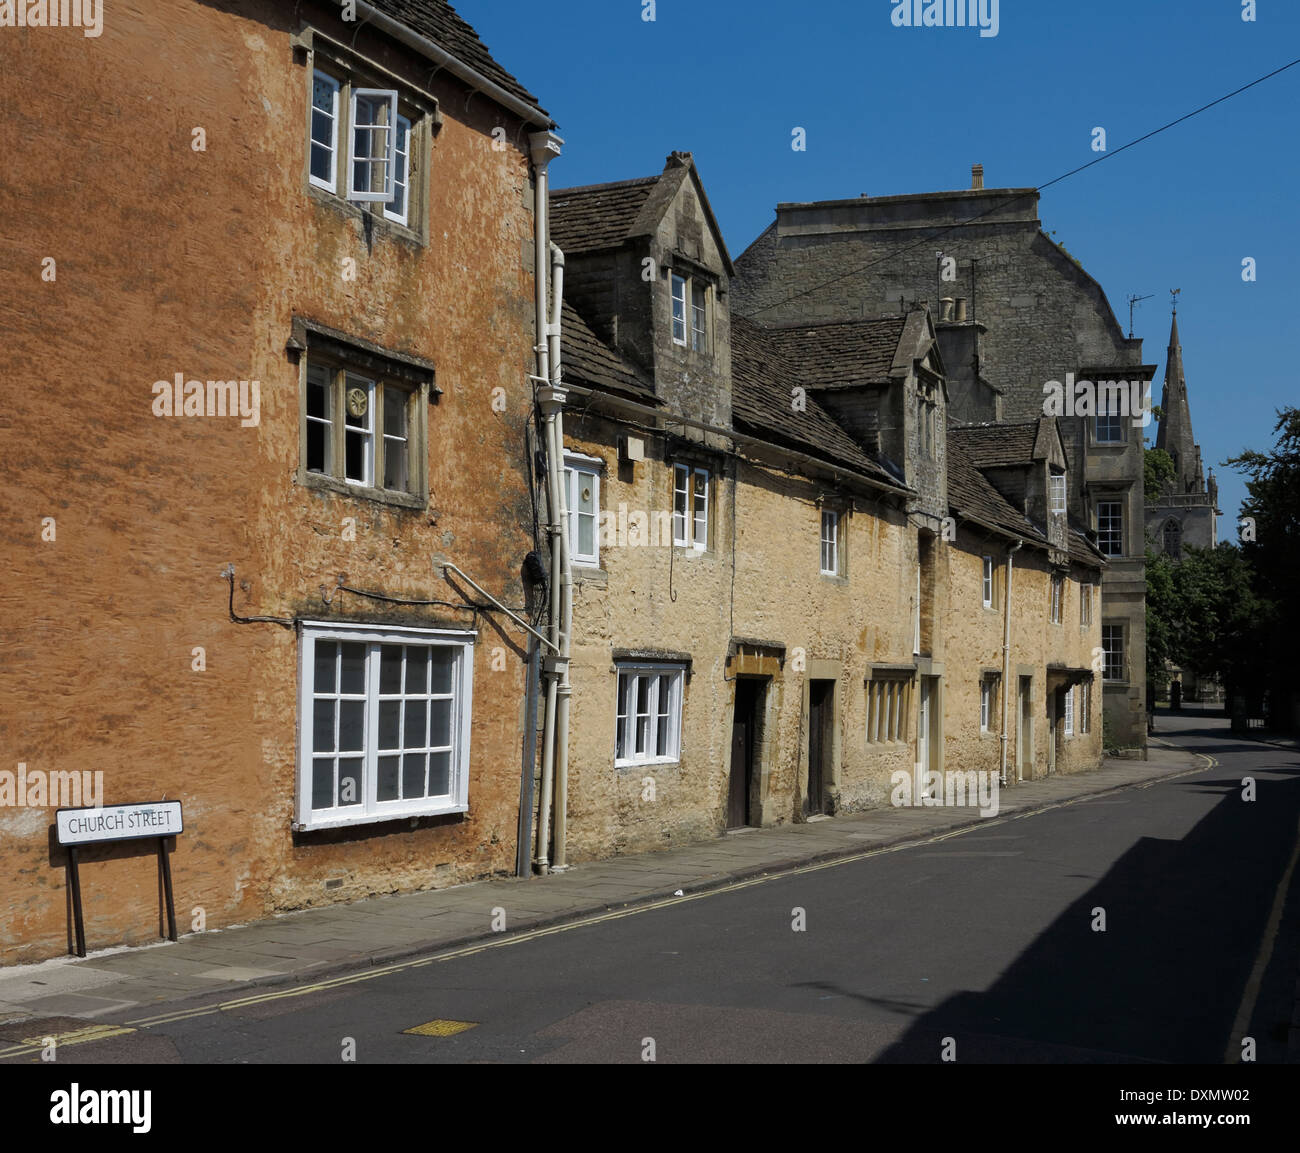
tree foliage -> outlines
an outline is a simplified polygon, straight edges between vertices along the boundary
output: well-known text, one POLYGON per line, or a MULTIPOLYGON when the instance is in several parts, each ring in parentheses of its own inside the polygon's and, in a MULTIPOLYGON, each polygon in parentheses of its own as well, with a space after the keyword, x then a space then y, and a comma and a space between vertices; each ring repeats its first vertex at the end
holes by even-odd
POLYGON ((1176 470, 1173 460, 1166 450, 1158 448, 1146 448, 1144 452, 1144 495, 1147 503, 1155 503, 1175 478, 1176 470))

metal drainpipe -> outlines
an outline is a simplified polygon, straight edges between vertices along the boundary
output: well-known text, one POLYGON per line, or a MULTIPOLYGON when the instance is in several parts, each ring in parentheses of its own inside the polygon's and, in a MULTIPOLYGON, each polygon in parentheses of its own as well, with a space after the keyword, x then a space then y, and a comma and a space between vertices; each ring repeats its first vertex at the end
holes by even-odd
MULTIPOLYGON (((547 383, 550 379, 549 346, 547 337, 548 319, 549 188, 548 165, 558 154, 562 140, 552 132, 537 132, 529 136, 535 179, 535 329, 536 379, 547 383)), ((545 426, 547 466, 549 523, 552 550, 550 612, 550 638, 553 647, 558 647, 560 601, 557 577, 560 562, 559 547, 561 529, 559 518, 561 478, 556 467, 554 452, 554 408, 548 396, 549 384, 538 390, 545 426)), ((538 871, 544 874, 549 871, 548 853, 550 836, 550 794, 552 789, 556 703, 558 684, 553 657, 544 660, 547 681, 543 744, 542 773, 538 802, 539 808, 536 863, 538 871)))
MULTIPOLYGON (((569 674, 570 666, 573 600, 573 586, 570 533, 571 529, 566 487, 560 483, 560 588, 561 592, 560 651, 556 659, 559 676, 555 740, 554 851, 551 866, 552 871, 567 869, 567 782, 571 686, 569 674)), ((561 347, 564 256, 560 248, 551 242, 551 322, 548 331, 553 396, 558 406, 555 414, 556 470, 563 469, 564 432, 563 405, 567 395, 561 384, 561 347)))
POLYGON ((1007 554, 1006 585, 1004 592, 1004 618, 1002 712, 1000 740, 1001 755, 1000 764, 1000 786, 1007 786, 1008 724, 1008 706, 1011 687, 1010 682, 1010 633, 1013 565, 1013 556, 1023 545, 1023 540, 1018 540, 1009 549, 1007 554))

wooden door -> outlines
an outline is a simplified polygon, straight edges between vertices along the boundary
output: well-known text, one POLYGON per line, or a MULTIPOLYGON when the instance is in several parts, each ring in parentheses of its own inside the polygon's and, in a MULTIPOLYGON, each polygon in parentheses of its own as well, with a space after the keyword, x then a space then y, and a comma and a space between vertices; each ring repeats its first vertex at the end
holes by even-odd
POLYGON ((830 775, 830 762, 833 744, 833 728, 834 680, 811 680, 809 686, 809 733, 807 803, 807 815, 824 814, 826 786, 830 775))
POLYGON ((763 689, 762 682, 741 679, 736 682, 727 813, 727 828, 741 828, 752 824, 752 803, 757 762, 758 729, 763 689))

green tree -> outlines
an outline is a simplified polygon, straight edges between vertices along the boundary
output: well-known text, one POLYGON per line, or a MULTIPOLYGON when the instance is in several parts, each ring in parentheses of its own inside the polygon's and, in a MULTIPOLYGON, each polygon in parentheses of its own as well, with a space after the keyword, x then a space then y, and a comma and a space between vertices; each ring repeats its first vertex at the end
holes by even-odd
POLYGON ((1146 448, 1144 452, 1144 495, 1147 503, 1155 503, 1174 479, 1176 471, 1172 457, 1165 450, 1158 448, 1146 448))
POLYGON ((1295 648, 1300 636, 1300 607, 1294 594, 1296 575, 1300 570, 1300 408, 1288 406, 1277 411, 1274 446, 1270 451, 1247 450, 1224 463, 1246 475, 1248 495, 1241 507, 1242 554, 1252 571, 1252 589, 1264 608, 1255 635, 1251 661, 1238 670, 1238 675, 1248 686, 1267 684, 1274 694, 1275 722, 1289 727, 1293 711, 1285 706, 1296 701, 1300 683, 1296 673, 1295 648))

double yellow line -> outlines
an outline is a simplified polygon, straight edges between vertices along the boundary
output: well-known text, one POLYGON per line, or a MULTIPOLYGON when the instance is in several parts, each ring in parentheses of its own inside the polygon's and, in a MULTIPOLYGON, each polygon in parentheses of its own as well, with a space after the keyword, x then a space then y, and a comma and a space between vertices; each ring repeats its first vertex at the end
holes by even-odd
MULTIPOLYGON (((137 1031, 272 1002, 324 992, 435 964, 459 959, 495 949, 729 893, 792 876, 803 875, 935 843, 1094 799, 1105 792, 1082 795, 925 837, 769 873, 693 893, 663 899, 483 941, 422 958, 390 964, 309 984, 131 1020, 121 1026, 103 1025, 53 1036, 59 1048, 96 1041, 137 1031)), ((1140 783, 1118 786, 1113 792, 1145 787, 1212 768, 1218 762, 1203 754, 1194 754, 1206 762, 1205 766, 1140 783)), ((33 1038, 8 1049, 0 1049, 0 1061, 39 1053, 44 1046, 33 1038)))

